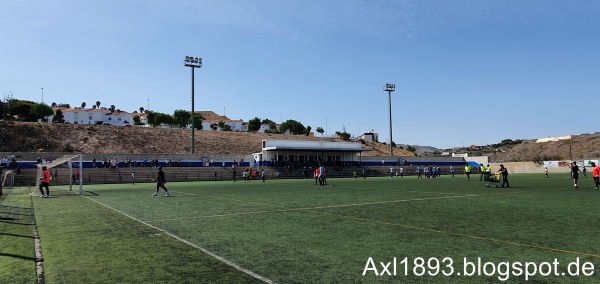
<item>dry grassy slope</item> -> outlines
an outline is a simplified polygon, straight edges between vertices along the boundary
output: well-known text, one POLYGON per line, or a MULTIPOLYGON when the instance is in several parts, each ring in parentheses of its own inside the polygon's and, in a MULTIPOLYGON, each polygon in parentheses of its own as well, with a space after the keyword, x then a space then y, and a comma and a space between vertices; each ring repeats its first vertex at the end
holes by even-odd
POLYGON ((583 135, 573 136, 572 139, 554 142, 539 143, 531 142, 527 142, 509 147, 500 148, 500 151, 484 153, 484 155, 490 156, 493 161, 530 161, 535 157, 554 157, 558 156, 562 159, 569 160, 596 159, 600 158, 600 134, 593 134, 589 135, 583 135))
MULTIPOLYGON (((30 152, 39 151, 64 152, 63 148, 68 142, 77 152, 88 153, 161 153, 186 154, 191 152, 191 130, 84 125, 7 122, 0 120, 0 152, 30 152)), ((559 156, 563 159, 591 159, 600 158, 600 134, 574 136, 571 140, 542 143, 526 143, 500 148, 503 151, 482 153, 491 157, 493 161, 529 161, 536 156, 559 156)), ((265 139, 287 139, 320 141, 333 139, 315 137, 262 134, 235 132, 196 131, 196 152, 210 154, 247 154, 261 151, 261 142, 265 139)), ((389 145, 371 142, 364 142, 362 147, 373 149, 373 151, 365 151, 362 156, 389 156, 389 145)), ((395 149, 394 156, 414 156, 411 152, 395 149)))
MULTIPOLYGON (((381 144, 382 143, 368 142, 364 142, 364 144, 369 148, 374 150, 372 151, 367 151, 363 152, 362 156, 389 156, 390 152, 390 148, 389 145, 381 144)), ((395 150, 394 148, 394 156, 415 156, 415 154, 414 153, 396 148, 395 150)))
MULTIPOLYGON (((87 125, 55 124, 15 122, 6 122, 0 121, 0 151, 9 152, 28 152, 39 151, 64 152, 64 146, 68 144, 73 147, 76 152, 89 153, 157 153, 187 154, 191 152, 191 130, 126 127, 87 125)), ((260 134, 239 132, 195 131, 196 152, 208 154, 247 154, 261 151, 262 139, 285 139, 319 141, 333 141, 335 140, 316 137, 280 135, 276 134, 260 134)), ((389 155, 389 147, 378 143, 364 143, 362 147, 374 148, 374 151, 366 151, 363 155, 370 156, 389 155)), ((395 150, 395 155, 403 155, 399 150, 395 150)))

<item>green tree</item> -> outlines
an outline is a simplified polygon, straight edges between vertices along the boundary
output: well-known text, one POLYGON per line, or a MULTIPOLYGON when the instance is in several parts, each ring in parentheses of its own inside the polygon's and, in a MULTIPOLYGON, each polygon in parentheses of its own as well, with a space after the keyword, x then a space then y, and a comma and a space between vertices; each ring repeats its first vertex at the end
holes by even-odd
POLYGON ((202 123, 203 117, 200 115, 194 115, 193 120, 193 126, 191 126, 196 128, 194 129, 201 130, 203 129, 202 123))
POLYGON ((7 104, 0 99, 0 118, 2 118, 6 119, 8 111, 8 109, 7 104))
POLYGON ((350 134, 346 132, 335 131, 337 132, 335 134, 343 140, 345 141, 349 141, 350 139, 350 134))
POLYGON ((57 109, 54 114, 54 116, 52 120, 52 122, 63 123, 64 123, 64 116, 61 109, 57 109))
POLYGON ((335 134, 343 140, 345 141, 349 141, 351 136, 349 133, 347 133, 345 126, 343 126, 342 131, 343 132, 338 131, 337 130, 335 134))
POLYGON ((261 124, 265 124, 270 125, 271 123, 275 123, 271 120, 269 119, 263 119, 261 122, 261 124))
POLYGON ((60 103, 56 106, 63 108, 70 108, 70 104, 64 103, 60 103))
POLYGON ((101 102, 100 101, 96 101, 95 106, 96 104, 96 108, 100 108, 101 104, 101 102))
POLYGON ((84 102, 83 103, 82 101, 81 108, 85 108, 87 104, 84 102))
MULTIPOLYGON (((177 124, 178 124, 180 128, 184 128, 187 127, 188 124, 190 124, 191 113, 188 111, 179 109, 174 111, 173 117, 176 123, 177 124)), ((144 108, 139 108, 142 109, 144 108)))
POLYGON ((222 131, 232 131, 231 126, 226 124, 222 119, 217 125, 221 130, 222 131))
POLYGON ((305 136, 309 136, 311 131, 311 126, 307 126, 304 132, 305 136))
POLYGON ((133 119, 134 125, 143 125, 143 123, 141 121, 140 117, 136 115, 137 116, 133 116, 133 119))
POLYGON ((410 145, 408 145, 406 149, 407 151, 415 153, 416 152, 416 148, 410 145))
POLYGON ((269 129, 265 130, 266 133, 279 133, 277 128, 277 124, 276 123, 271 121, 269 124, 269 129))
POLYGON ((257 117, 254 118, 248 121, 248 132, 254 132, 259 130, 261 125, 261 120, 257 117))
POLYGON ((156 113, 155 120, 156 125, 166 124, 167 125, 171 128, 173 128, 174 125, 178 125, 177 124, 175 120, 172 115, 161 113, 156 113))
POLYGON ((173 116, 168 114, 164 114, 164 123, 171 127, 172 128, 179 125, 173 116))
POLYGON ((144 108, 142 107, 140 107, 139 110, 140 113, 143 113, 144 112, 144 108))
POLYGON ((324 129, 321 127, 317 127, 316 130, 316 132, 322 135, 323 138, 324 129))
POLYGON ((31 116, 33 116, 37 118, 41 118, 44 122, 45 121, 47 116, 50 116, 54 114, 54 112, 51 107, 44 103, 36 103, 31 107, 30 112, 31 116))
POLYGON ((17 116, 18 121, 35 121, 40 117, 31 114, 31 109, 35 103, 31 101, 26 101, 15 99, 11 99, 8 101, 9 107, 9 111, 12 116, 17 116))
POLYGON ((160 124, 158 122, 157 124, 156 118, 157 114, 155 112, 151 111, 146 111, 147 117, 147 121, 148 125, 152 125, 150 126, 155 127, 160 124))
POLYGON ((288 120, 281 124, 280 129, 279 129, 281 133, 285 133, 288 129, 292 135, 304 134, 305 128, 303 124, 297 121, 293 120, 288 120))

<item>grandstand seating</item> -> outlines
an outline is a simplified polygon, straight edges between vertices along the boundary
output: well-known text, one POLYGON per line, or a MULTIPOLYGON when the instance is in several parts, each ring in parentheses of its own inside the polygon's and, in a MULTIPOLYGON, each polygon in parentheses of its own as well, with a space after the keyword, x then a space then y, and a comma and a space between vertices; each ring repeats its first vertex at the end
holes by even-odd
MULTIPOLYGON (((152 179, 156 176, 157 168, 147 167, 135 167, 131 168, 108 169, 106 168, 88 168, 83 170, 83 184, 106 184, 131 183, 131 171, 135 173, 136 183, 143 183, 152 182, 152 179)), ((232 169, 229 167, 163 167, 167 181, 171 182, 188 181, 210 181, 214 179, 214 173, 217 172, 217 180, 232 180, 232 169)), ((264 167, 267 173, 267 179, 273 179, 277 178, 277 172, 280 172, 279 178, 283 179, 296 178, 303 178, 302 168, 287 171, 282 167, 264 167)), ((23 169, 20 173, 15 175, 15 186, 34 186, 37 173, 35 169, 23 169)), ((363 167, 349 167, 338 169, 328 167, 328 177, 332 178, 343 177, 352 177, 355 170, 362 176, 363 167)), ((50 172, 54 175, 51 185, 68 185, 70 181, 68 172, 63 169, 59 169, 56 176, 54 172, 50 172)), ((364 168, 368 176, 389 176, 389 166, 372 166, 364 168)), ((405 176, 416 175, 416 165, 411 166, 403 166, 405 176)), ((449 166, 441 166, 442 175, 449 175, 449 166)), ((246 167, 239 167, 237 170, 238 180, 240 180, 242 172, 246 167)), ((457 174, 462 174, 464 169, 458 165, 455 169, 457 174)), ((309 177, 312 177, 312 172, 309 172, 309 177)), ((396 170, 400 167, 394 166, 396 170)))

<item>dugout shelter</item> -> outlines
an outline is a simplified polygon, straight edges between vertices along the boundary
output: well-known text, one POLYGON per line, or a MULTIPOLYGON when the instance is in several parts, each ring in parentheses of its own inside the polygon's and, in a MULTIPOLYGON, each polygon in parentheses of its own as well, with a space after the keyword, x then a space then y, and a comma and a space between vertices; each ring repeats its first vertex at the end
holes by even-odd
POLYGON ((274 164, 297 163, 306 163, 310 164, 322 162, 330 164, 345 163, 361 163, 362 152, 367 150, 362 148, 362 144, 358 142, 340 142, 318 141, 279 140, 278 140, 262 140, 262 152, 253 154, 254 159, 259 165, 270 166, 274 164))

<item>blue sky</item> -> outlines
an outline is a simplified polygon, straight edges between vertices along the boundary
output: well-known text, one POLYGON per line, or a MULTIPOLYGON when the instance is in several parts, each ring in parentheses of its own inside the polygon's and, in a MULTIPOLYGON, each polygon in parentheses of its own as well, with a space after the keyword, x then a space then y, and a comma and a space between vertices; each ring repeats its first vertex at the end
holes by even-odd
POLYGON ((600 2, 596 1, 454 0, 352 0, 338 1, 316 0, 206 0, 168 1, 164 0, 40 1, 1 0, 0 5, 0 95, 40 102, 43 94, 45 103, 93 104, 97 101, 131 112, 142 107, 169 114, 178 109, 191 110, 191 70, 182 65, 185 55, 203 57, 203 67, 196 70, 195 110, 212 110, 233 119, 267 118, 277 122, 294 119, 313 129, 324 127, 329 135, 344 128, 353 135, 370 130, 380 133, 380 141, 389 141, 388 98, 382 87, 387 83, 397 84, 392 97, 393 138, 396 143, 426 145, 442 148, 496 143, 504 139, 524 139, 585 133, 599 131, 597 120, 600 92, 600 2))

